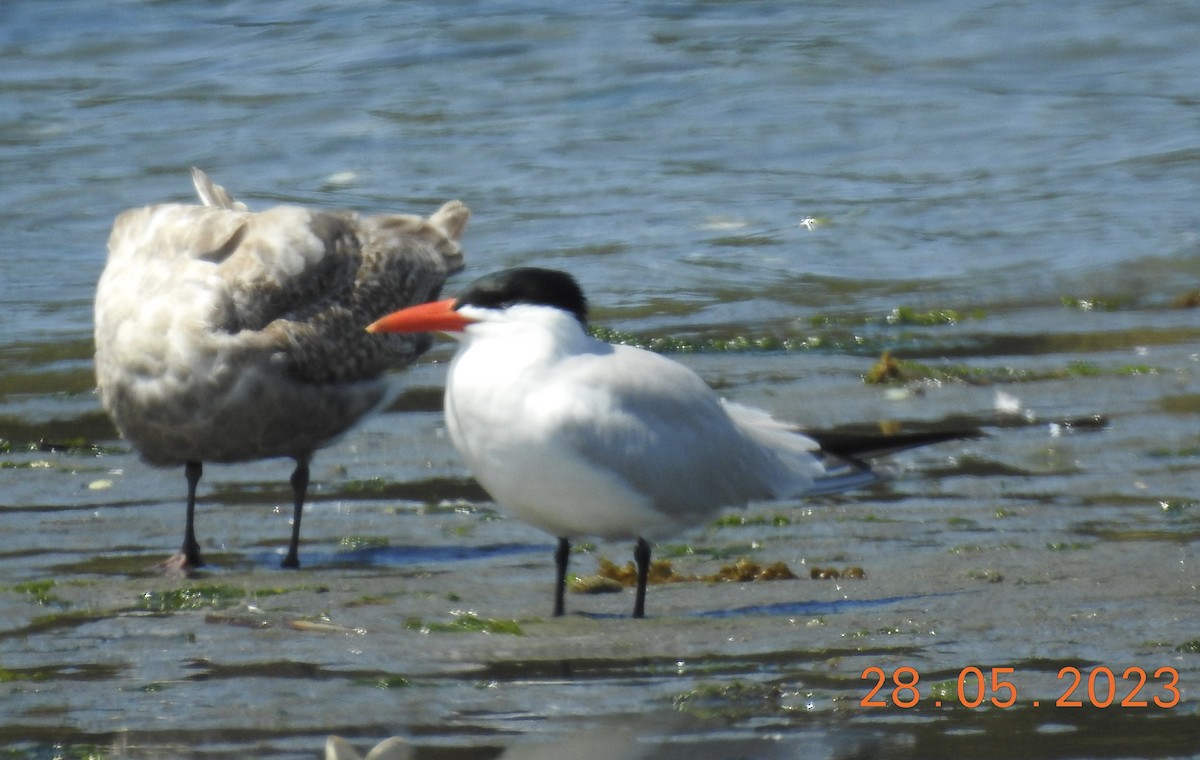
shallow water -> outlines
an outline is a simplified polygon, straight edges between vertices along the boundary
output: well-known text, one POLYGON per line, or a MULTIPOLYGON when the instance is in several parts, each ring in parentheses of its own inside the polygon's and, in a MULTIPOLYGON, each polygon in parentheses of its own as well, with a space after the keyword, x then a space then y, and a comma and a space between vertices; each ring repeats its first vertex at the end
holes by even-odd
MULTIPOLYGON (((1194 33, 1200 14, 1192 3, 1054 5, 714 2, 567 6, 530 2, 330 5, 316 2, 18 2, 0 7, 0 446, 0 751, 11 757, 316 757, 332 732, 364 750, 387 735, 407 736, 421 758, 558 757, 1180 757, 1193 755, 1200 675, 1198 350, 1200 270, 1194 33), (125 207, 189 197, 188 166, 199 165, 256 208, 279 202, 427 213, 454 196, 472 206, 464 277, 519 263, 570 268, 588 287, 597 324, 674 354, 729 397, 810 427, 979 424, 988 437, 894 457, 884 482, 857 494, 765 506, 656 547, 682 575, 705 576, 738 559, 787 563, 801 579, 737 584, 695 581, 651 587, 648 621, 627 620, 632 594, 570 595, 566 620, 549 619, 552 539, 503 516, 469 479, 440 428, 439 391, 448 345, 406 375, 402 399, 317 456, 299 573, 277 569, 290 519, 286 461, 206 468, 197 528, 211 566, 193 580, 165 579, 151 568, 178 545, 183 519, 183 473, 148 469, 114 434, 91 391, 91 301, 112 216, 125 207), (872 386, 861 381, 885 349, 905 361, 906 382, 872 386), (990 683, 979 708, 956 705, 976 696, 973 668, 1014 685, 1016 700, 990 683), (862 568, 865 579, 811 580, 811 568, 862 568), (919 704, 896 683, 917 673, 919 704)), ((601 543, 577 552, 573 569, 591 575, 600 555, 624 563, 631 547, 601 543)))

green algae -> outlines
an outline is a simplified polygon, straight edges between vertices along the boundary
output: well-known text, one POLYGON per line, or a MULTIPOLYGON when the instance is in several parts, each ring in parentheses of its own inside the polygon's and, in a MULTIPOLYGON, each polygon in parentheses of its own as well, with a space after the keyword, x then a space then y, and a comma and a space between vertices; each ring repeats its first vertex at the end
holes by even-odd
POLYGON ((387 675, 372 679, 364 679, 354 682, 359 685, 370 686, 378 689, 389 690, 412 687, 413 683, 409 678, 398 675, 387 675))
POLYGON ((20 582, 12 586, 10 590, 15 593, 24 594, 32 602, 40 606, 48 606, 53 605, 63 607, 70 606, 67 602, 52 594, 51 590, 56 587, 57 583, 54 579, 41 579, 20 582))
POLYGON ((490 498, 473 479, 457 477, 436 477, 413 481, 394 481, 379 477, 347 481, 337 486, 333 494, 339 498, 361 498, 438 504, 444 502, 469 501, 486 501, 490 498))
POLYGON ((198 585, 185 588, 145 592, 139 597, 137 605, 138 610, 159 613, 169 613, 186 610, 209 609, 224 609, 238 605, 249 599, 285 593, 279 589, 266 589, 250 591, 240 587, 225 585, 198 585))
POLYGON ((765 526, 784 527, 792 524, 791 518, 780 514, 769 515, 765 514, 754 514, 750 515, 740 514, 732 514, 719 517, 710 526, 717 529, 724 528, 735 528, 759 526, 765 526))
POLYGON ((752 682, 736 679, 728 682, 704 682, 687 691, 675 695, 672 701, 677 710, 705 719, 737 720, 761 714, 766 709, 769 713, 779 709, 784 693, 780 685, 752 682))
POLYGON ((455 633, 472 633, 499 634, 521 636, 524 632, 518 621, 509 619, 482 618, 472 613, 454 613, 454 619, 449 623, 423 621, 419 618, 410 618, 404 622, 406 628, 428 634, 455 633))
POLYGON ((637 347, 657 353, 747 353, 792 352, 813 347, 807 339, 788 338, 770 335, 764 336, 735 335, 731 337, 705 338, 661 336, 648 338, 631 333, 594 325, 589 328, 589 333, 594 337, 609 343, 637 347))
POLYGON ((928 327, 958 324, 968 318, 981 319, 984 315, 979 311, 965 313, 952 309, 936 309, 925 311, 921 311, 905 306, 895 308, 884 320, 888 325, 903 325, 928 327))
POLYGON ((1130 307, 1131 303, 1129 298, 1096 296, 1088 297, 1062 296, 1059 301, 1063 306, 1085 312, 1096 311, 1119 311, 1130 307))
POLYGON ((1166 395, 1159 399, 1158 403, 1161 410, 1168 413, 1175 414, 1200 414, 1200 394, 1179 394, 1177 395, 1166 395))
POLYGON ((1089 362, 1073 361, 1061 367, 1044 369, 1023 369, 1009 366, 989 367, 974 367, 963 364, 934 365, 896 357, 885 351, 878 362, 863 376, 866 384, 904 384, 914 382, 961 382, 972 385, 1013 384, 1088 378, 1153 375, 1165 372, 1162 368, 1141 364, 1129 364, 1106 367, 1089 362))
POLYGON ((389 541, 386 537, 374 536, 344 536, 338 542, 338 548, 342 551, 357 551, 379 549, 385 548, 389 546, 389 541))

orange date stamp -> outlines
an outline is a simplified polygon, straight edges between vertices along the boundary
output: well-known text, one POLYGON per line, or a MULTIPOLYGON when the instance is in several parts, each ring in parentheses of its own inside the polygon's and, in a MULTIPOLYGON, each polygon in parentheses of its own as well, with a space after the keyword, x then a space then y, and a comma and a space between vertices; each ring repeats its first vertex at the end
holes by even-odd
MULTIPOLYGON (((1159 667, 1151 673, 1137 666, 1124 668, 1119 675, 1112 668, 1097 666, 1085 671, 1073 666, 1060 668, 1057 676, 1061 689, 1054 701, 1034 700, 1029 703, 1032 707, 1051 705, 1058 708, 1081 708, 1087 706, 1097 708, 1171 708, 1179 704, 1181 695, 1178 670, 1168 666, 1159 667)), ((941 707, 945 704, 973 708, 988 705, 999 708, 1013 707, 1018 701, 1018 687, 1014 680, 1015 667, 984 668, 969 666, 958 672, 955 690, 944 684, 932 690, 925 704, 941 707)), ((882 667, 872 666, 863 670, 861 680, 874 682, 873 686, 860 701, 860 706, 874 708, 913 708, 921 704, 920 674, 914 667, 898 666, 889 675, 882 667)))

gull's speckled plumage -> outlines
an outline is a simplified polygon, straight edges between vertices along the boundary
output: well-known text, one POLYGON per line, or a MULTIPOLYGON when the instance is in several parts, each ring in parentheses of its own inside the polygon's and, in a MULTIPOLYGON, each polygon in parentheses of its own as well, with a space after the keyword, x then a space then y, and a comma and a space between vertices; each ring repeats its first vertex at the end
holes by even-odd
POLYGON ((366 216, 346 211, 319 211, 281 205, 255 214, 197 169, 192 177, 203 205, 161 204, 125 211, 116 218, 109 241, 109 259, 98 286, 95 308, 96 374, 102 402, 119 429, 149 464, 166 466, 290 456, 306 469, 311 453, 339 436, 389 395, 388 371, 404 367, 429 347, 429 336, 369 335, 362 328, 381 312, 436 298, 447 275, 462 269, 463 255, 458 243, 470 213, 462 203, 452 200, 428 218, 401 214, 366 216))

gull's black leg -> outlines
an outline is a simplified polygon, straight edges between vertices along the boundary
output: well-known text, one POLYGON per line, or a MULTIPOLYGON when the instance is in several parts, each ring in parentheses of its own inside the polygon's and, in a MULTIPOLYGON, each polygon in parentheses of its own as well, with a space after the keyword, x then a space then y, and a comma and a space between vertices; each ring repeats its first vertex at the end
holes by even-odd
POLYGON ((287 555, 280 565, 285 568, 296 568, 300 566, 298 555, 298 547, 300 539, 301 521, 304 503, 309 481, 309 466, 307 458, 298 458, 291 479, 294 501, 294 508, 292 532, 287 555))
POLYGON ((194 522, 196 495, 197 486, 202 474, 202 463, 198 461, 190 461, 185 464, 185 475, 187 479, 188 489, 185 533, 181 553, 185 568, 199 567, 204 564, 194 530, 194 522))
POLYGON ((560 536, 555 554, 556 570, 554 617, 563 616, 565 611, 565 603, 564 599, 567 570, 571 545, 568 539, 560 536))
POLYGON ((651 557, 651 548, 644 538, 639 537, 634 552, 637 574, 637 584, 635 602, 633 613, 633 618, 644 618, 646 589, 651 557))

